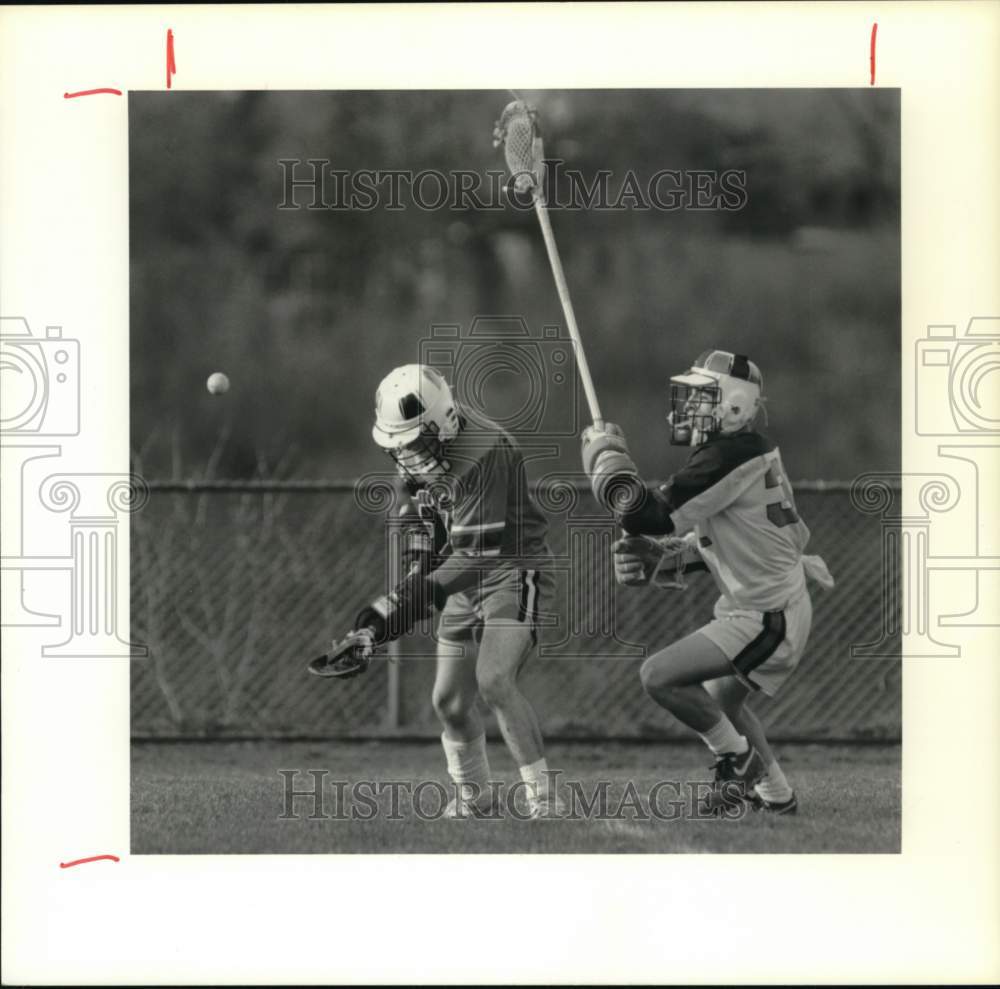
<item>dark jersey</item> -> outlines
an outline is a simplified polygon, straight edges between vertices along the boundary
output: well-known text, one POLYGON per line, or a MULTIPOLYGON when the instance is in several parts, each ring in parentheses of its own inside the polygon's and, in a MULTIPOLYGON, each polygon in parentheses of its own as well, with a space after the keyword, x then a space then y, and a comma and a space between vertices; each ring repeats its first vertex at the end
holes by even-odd
POLYGON ((475 430, 464 430, 446 446, 445 456, 449 464, 449 474, 440 481, 416 490, 412 497, 413 507, 437 535, 440 563, 430 576, 437 593, 446 595, 471 587, 486 573, 505 568, 515 570, 538 565, 539 559, 550 555, 546 541, 547 522, 528 489, 524 458, 515 440, 501 426, 477 422, 475 430))

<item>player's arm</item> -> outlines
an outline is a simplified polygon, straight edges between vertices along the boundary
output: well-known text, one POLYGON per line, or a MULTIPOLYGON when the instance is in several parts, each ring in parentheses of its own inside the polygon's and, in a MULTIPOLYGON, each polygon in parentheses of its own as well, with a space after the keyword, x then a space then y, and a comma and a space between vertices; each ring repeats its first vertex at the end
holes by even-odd
POLYGON ((381 596, 360 610, 354 622, 354 630, 370 630, 372 641, 376 647, 405 635, 421 620, 431 614, 435 607, 443 607, 444 598, 431 579, 432 575, 423 572, 414 564, 410 573, 387 594, 381 596))
POLYGON ((673 532, 672 505, 662 488, 644 483, 630 455, 622 429, 613 423, 605 423, 603 430, 591 425, 582 434, 581 452, 584 470, 588 475, 594 495, 598 502, 613 513, 629 534, 667 535, 673 532))
POLYGON ((711 486, 715 471, 697 455, 702 451, 696 451, 692 461, 662 485, 645 485, 644 495, 634 506, 623 512, 616 513, 617 520, 628 535, 640 535, 668 536, 690 531, 694 523, 708 517, 725 505, 716 504, 681 529, 675 514, 688 500, 711 486))
POLYGON ((443 525, 435 513, 421 509, 415 501, 408 499, 401 505, 397 514, 388 520, 388 524, 395 533, 399 551, 397 579, 402 579, 415 567, 427 574, 440 563, 440 555, 447 540, 443 525))
POLYGON ((355 623, 355 629, 371 628, 376 646, 407 633, 421 620, 442 607, 450 595, 475 585, 483 574, 497 568, 506 527, 507 499, 509 468, 501 450, 494 446, 459 480, 447 550, 444 554, 421 539, 414 528, 407 576, 388 594, 381 597, 360 612, 355 623))
POLYGON ((765 438, 755 433, 743 433, 725 437, 697 448, 685 466, 660 488, 659 496, 669 508, 669 517, 674 534, 683 535, 692 531, 696 525, 719 513, 735 501, 750 485, 763 476, 767 468, 763 455, 771 447, 765 438))
POLYGON ((460 554, 454 551, 430 572, 423 571, 418 563, 412 564, 410 573, 387 594, 383 595, 361 610, 355 620, 354 630, 370 629, 374 646, 378 646, 407 634, 418 622, 432 614, 435 608, 440 610, 450 595, 475 584, 484 570, 495 569, 496 561, 487 562, 466 554, 460 554))
POLYGON ((411 566, 411 572, 391 591, 362 608, 355 619, 353 629, 343 638, 334 642, 329 652, 313 660, 307 669, 319 677, 348 679, 363 673, 367 668, 378 646, 398 638, 407 632, 423 617, 429 615, 435 603, 434 590, 426 574, 421 572, 419 563, 411 566))
MULTIPOLYGON (((355 618, 352 629, 346 636, 334 642, 329 652, 310 662, 309 671, 317 676, 346 679, 359 675, 366 670, 377 647, 406 635, 421 620, 430 616, 435 608, 442 608, 448 595, 458 588, 459 581, 450 576, 451 567, 445 569, 444 576, 440 572, 447 564, 449 557, 427 553, 426 545, 421 543, 411 557, 408 571, 401 581, 388 593, 379 597, 361 609, 355 618), (446 560, 436 569, 429 569, 440 559, 446 560)), ((458 576, 466 576, 464 567, 458 576)))
POLYGON ((665 484, 653 487, 642 482, 628 452, 621 430, 615 426, 599 431, 592 427, 583 433, 583 461, 596 497, 606 507, 610 508, 628 535, 682 535, 691 531, 695 525, 722 510, 767 469, 760 454, 766 451, 766 442, 757 434, 747 433, 697 448, 686 465, 665 484))

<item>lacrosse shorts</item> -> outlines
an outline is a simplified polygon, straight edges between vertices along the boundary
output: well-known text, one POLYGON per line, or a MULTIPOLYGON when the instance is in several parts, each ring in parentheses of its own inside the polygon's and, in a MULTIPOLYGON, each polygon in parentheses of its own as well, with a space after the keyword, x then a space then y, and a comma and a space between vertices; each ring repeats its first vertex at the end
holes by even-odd
POLYGON ((804 591, 781 611, 763 612, 733 608, 723 596, 715 604, 714 619, 698 630, 719 647, 731 662, 736 677, 750 688, 773 697, 796 668, 801 660, 811 628, 812 606, 808 590, 804 591))
POLYGON ((548 570, 514 568, 503 568, 484 577, 478 585, 449 596, 441 613, 437 631, 437 640, 460 645, 471 642, 479 645, 486 625, 499 625, 524 624, 531 630, 533 644, 538 645, 544 615, 551 606, 554 588, 554 575, 548 570))

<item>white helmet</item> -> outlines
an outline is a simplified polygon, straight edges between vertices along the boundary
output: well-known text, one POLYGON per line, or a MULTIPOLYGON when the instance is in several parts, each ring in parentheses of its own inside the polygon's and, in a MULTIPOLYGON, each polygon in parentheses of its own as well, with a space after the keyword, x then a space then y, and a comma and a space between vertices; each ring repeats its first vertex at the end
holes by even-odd
POLYGON ((762 376, 757 366, 745 356, 717 350, 702 352, 687 373, 671 377, 671 411, 668 416, 672 443, 695 446, 707 441, 712 435, 729 435, 753 423, 761 407, 762 399, 762 376))
POLYGON ((375 401, 376 421, 371 433, 375 442, 392 456, 401 475, 417 483, 423 483, 448 471, 451 467, 444 458, 444 444, 457 437, 460 427, 459 420, 451 390, 443 376, 430 366, 411 364, 394 369, 382 381, 377 389, 375 401))

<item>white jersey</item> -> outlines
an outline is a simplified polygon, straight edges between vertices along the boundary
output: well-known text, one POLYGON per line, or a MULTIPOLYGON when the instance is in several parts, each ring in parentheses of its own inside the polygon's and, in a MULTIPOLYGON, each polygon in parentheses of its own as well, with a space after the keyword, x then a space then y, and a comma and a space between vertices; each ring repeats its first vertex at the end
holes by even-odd
POLYGON ((782 610, 806 589, 802 555, 811 534, 797 512, 791 487, 786 477, 779 451, 767 438, 753 431, 713 438, 695 449, 686 466, 661 487, 652 490, 644 505, 621 520, 628 532, 656 534, 671 533, 681 536, 694 532, 698 553, 713 576, 726 603, 735 608, 765 612, 782 610))

